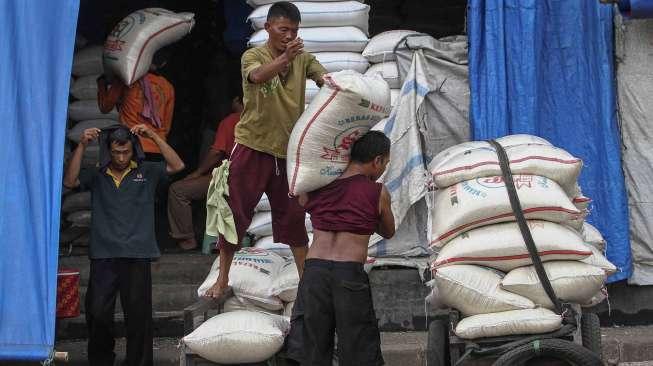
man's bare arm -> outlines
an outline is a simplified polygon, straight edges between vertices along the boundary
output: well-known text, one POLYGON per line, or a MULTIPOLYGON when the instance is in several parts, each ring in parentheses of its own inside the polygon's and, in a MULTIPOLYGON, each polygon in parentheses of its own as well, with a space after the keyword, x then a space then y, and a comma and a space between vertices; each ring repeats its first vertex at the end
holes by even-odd
POLYGON ((285 51, 270 63, 262 65, 251 71, 248 76, 248 81, 255 84, 259 84, 267 82, 286 69, 290 63, 294 60, 297 55, 303 52, 303 41, 299 38, 298 38, 288 43, 285 51))
POLYGON ((77 188, 80 184, 79 177, 84 151, 89 142, 98 138, 100 130, 96 128, 90 128, 83 131, 80 141, 69 162, 64 176, 63 185, 68 188, 77 188))
POLYGON ((377 233, 383 237, 387 239, 391 238, 395 233, 395 224, 394 217, 391 206, 391 199, 390 195, 385 186, 383 186, 381 192, 379 201, 380 221, 377 229, 377 233))
POLYGON ((142 124, 133 127, 131 130, 132 133, 152 139, 157 144, 166 163, 166 170, 168 174, 174 174, 184 169, 185 165, 182 160, 170 145, 146 125, 142 124))

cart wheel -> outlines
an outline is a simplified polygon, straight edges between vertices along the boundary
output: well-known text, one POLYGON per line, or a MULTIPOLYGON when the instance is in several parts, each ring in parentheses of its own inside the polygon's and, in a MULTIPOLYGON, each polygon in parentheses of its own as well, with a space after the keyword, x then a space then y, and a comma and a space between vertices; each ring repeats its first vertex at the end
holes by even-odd
POLYGON ((428 366, 444 366, 448 365, 447 352, 449 343, 448 340, 448 332, 446 324, 448 324, 443 320, 435 320, 430 323, 428 333, 427 354, 428 366))
POLYGON ((599 356, 593 352, 583 347, 572 342, 553 338, 555 339, 544 339, 534 341, 511 350, 503 354, 500 358, 496 360, 493 366, 506 366, 525 365, 527 361, 543 357, 550 359, 555 359, 565 361, 570 365, 579 366, 598 366, 603 364, 599 356))
POLYGON ((583 347, 587 348, 595 353, 600 356, 602 354, 601 339, 600 323, 597 314, 593 313, 583 313, 581 316, 581 331, 582 343, 583 347))

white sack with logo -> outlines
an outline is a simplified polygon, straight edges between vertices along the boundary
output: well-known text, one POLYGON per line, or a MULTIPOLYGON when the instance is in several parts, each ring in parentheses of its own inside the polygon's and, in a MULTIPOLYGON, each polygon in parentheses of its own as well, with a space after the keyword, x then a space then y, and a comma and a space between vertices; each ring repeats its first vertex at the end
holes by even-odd
MULTIPOLYGON (((564 150, 553 146, 529 144, 506 147, 505 151, 510 162, 510 169, 513 174, 523 174, 544 176, 558 183, 571 198, 576 196, 577 181, 582 165, 582 160, 575 157, 564 150)), ((498 157, 494 148, 488 145, 487 147, 465 151, 453 156, 445 164, 439 164, 437 168, 431 170, 437 188, 445 188, 461 182, 477 178, 502 175, 498 157)))
POLYGON ((194 25, 194 13, 175 13, 165 9, 157 8, 147 8, 131 13, 115 26, 105 41, 103 56, 104 68, 118 77, 127 85, 131 85, 147 73, 151 64, 153 55, 161 48, 178 41, 190 32, 194 25))
MULTIPOLYGON (((453 265, 466 264, 475 264, 490 267, 506 272, 521 266, 531 265, 532 261, 517 223, 511 222, 481 227, 468 231, 452 240, 440 249, 436 259, 432 263, 432 269, 453 265)), ((593 254, 576 231, 566 227, 552 222, 529 220, 528 225, 540 257, 543 262, 555 260, 581 260, 593 254)))
POLYGON ((365 73, 369 66, 369 62, 360 53, 352 52, 317 52, 313 54, 319 63, 330 73, 345 70, 353 70, 360 73, 365 73))
POLYGON ((457 336, 466 339, 472 339, 513 335, 536 334, 547 333, 552 332, 560 328, 562 324, 562 317, 547 309, 541 308, 534 309, 514 310, 504 312, 474 315, 463 319, 459 322, 454 331, 457 336))
MULTIPOLYGON (((556 296, 564 302, 581 304, 588 303, 604 286, 607 276, 604 270, 581 262, 573 261, 550 261, 542 264, 556 296)), ((514 269, 507 274, 501 282, 501 287, 506 290, 525 297, 533 301, 536 305, 551 309, 555 308, 545 291, 540 281, 534 266, 531 265, 514 269)))
POLYGON ((324 76, 325 84, 294 126, 289 139, 287 154, 287 170, 290 194, 294 195, 315 190, 328 184, 340 176, 348 164, 351 145, 390 112, 390 92, 386 82, 382 78, 366 76, 351 70, 346 70, 324 76))
POLYGON ((273 295, 277 296, 284 302, 294 302, 297 296, 297 292, 299 281, 299 276, 293 256, 285 257, 285 262, 282 266, 273 282, 271 291, 273 295))
MULTIPOLYGON (((502 176, 493 176, 464 181, 444 189, 435 192, 431 228, 431 235, 430 242, 432 246, 442 246, 455 237, 474 228, 497 223, 515 221, 515 217, 511 206, 502 176)), ((554 181, 545 177, 530 175, 513 175, 514 183, 526 219, 532 219, 543 220, 565 224, 580 230, 586 212, 580 211, 571 201, 563 189, 554 181)))
POLYGON ((283 316, 251 311, 244 311, 240 310, 217 315, 203 323, 191 333, 182 339, 182 343, 193 352, 210 361, 222 364, 234 364, 263 362, 276 354, 282 347, 285 336, 289 329, 289 319, 283 316))
POLYGON ((527 298, 507 291, 500 287, 503 274, 488 268, 471 265, 456 265, 437 269, 434 273, 434 278, 438 291, 440 301, 445 304, 460 311, 464 316, 521 309, 530 309, 535 307, 534 303, 527 298))
MULTIPOLYGON (((368 29, 369 14, 370 6, 357 1, 334 1, 330 2, 294 2, 297 7, 301 15, 301 21, 300 26, 305 28, 312 27, 354 26, 362 30, 365 34, 369 34, 368 29)), ((264 5, 254 9, 247 19, 255 30, 263 29, 267 19, 267 15, 271 5, 264 5)))
MULTIPOLYGON (((365 47, 368 41, 366 34, 357 27, 349 26, 343 27, 328 27, 300 28, 298 32, 298 37, 302 38, 304 45, 304 50, 311 53, 318 52, 356 52, 360 53, 365 47)), ((261 46, 265 44, 268 38, 268 33, 263 29, 254 33, 251 37, 248 43, 249 47, 261 46)))

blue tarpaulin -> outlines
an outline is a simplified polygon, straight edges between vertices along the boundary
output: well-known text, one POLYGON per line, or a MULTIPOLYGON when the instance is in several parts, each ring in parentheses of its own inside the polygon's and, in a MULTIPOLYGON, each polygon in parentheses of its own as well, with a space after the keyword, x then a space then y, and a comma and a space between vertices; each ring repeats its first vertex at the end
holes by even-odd
POLYGON ((472 131, 474 140, 490 139, 510 134, 525 133, 539 136, 583 159, 584 165, 579 182, 584 194, 593 199, 588 220, 601 231, 607 242, 607 257, 620 271, 609 279, 613 281, 629 278, 631 272, 628 211, 621 161, 620 134, 617 119, 614 86, 613 51, 613 12, 611 6, 601 4, 596 0, 557 1, 553 0, 469 0, 468 20, 472 131))
POLYGON ((45 360, 50 356, 54 343, 56 282, 63 152, 69 84, 79 0, 5 0, 0 3, 0 67, 0 113, 2 124, 2 142, 0 148, 0 235, 2 241, 0 248, 0 360, 45 360))

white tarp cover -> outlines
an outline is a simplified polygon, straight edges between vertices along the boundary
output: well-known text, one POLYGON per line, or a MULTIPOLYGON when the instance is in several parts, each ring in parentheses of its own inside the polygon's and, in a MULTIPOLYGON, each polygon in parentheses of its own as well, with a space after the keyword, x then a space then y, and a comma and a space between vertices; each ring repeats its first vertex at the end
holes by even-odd
POLYGON ((430 181, 430 175, 426 168, 431 159, 440 151, 469 139, 469 92, 467 58, 467 38, 462 36, 449 37, 438 40, 426 35, 413 35, 405 38, 396 49, 397 62, 402 82, 400 97, 383 130, 392 142, 390 162, 382 180, 391 194, 395 222, 398 227, 396 235, 391 240, 386 240, 377 235, 371 236, 368 256, 374 257, 397 256, 419 256, 428 254, 427 220, 429 211, 424 197, 430 181))
POLYGON ((643 20, 626 20, 619 16, 615 16, 615 44, 617 79, 617 86, 623 143, 622 147, 623 163, 628 194, 630 222, 630 237, 633 266, 633 273, 628 283, 639 285, 653 285, 653 184, 653 105, 653 19, 643 20))

